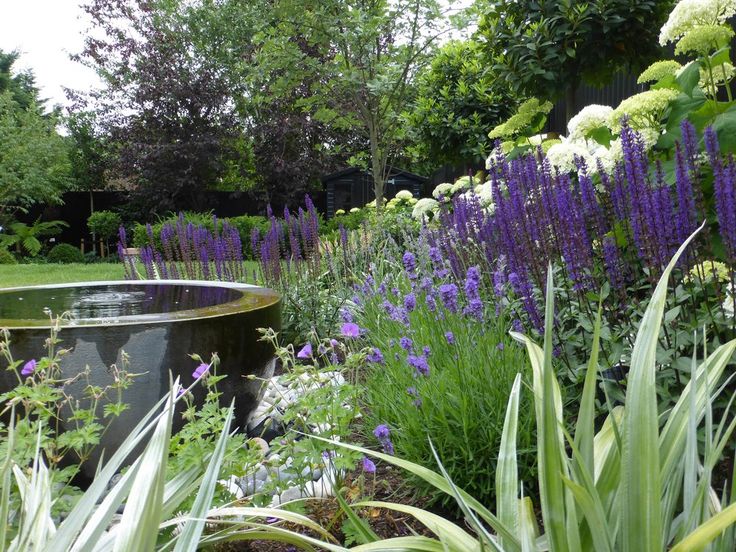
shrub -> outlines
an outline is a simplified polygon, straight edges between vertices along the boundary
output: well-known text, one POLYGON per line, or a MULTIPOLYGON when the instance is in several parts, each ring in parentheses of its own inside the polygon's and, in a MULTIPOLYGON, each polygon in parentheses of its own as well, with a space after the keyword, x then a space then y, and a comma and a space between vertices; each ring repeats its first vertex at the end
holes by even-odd
POLYGON ((72 245, 64 243, 59 243, 50 250, 47 256, 47 261, 51 263, 60 263, 64 264, 77 263, 81 263, 85 262, 85 255, 80 250, 80 249, 72 245))
POLYGON ((116 235, 121 224, 121 218, 119 214, 111 211, 103 210, 92 213, 87 220, 88 227, 91 233, 95 234, 98 239, 107 240, 111 239, 116 235))
POLYGON ((17 260, 13 254, 6 248, 0 246, 0 264, 17 264, 17 260))
MULTIPOLYGON (((493 473, 500 443, 500 431, 504 418, 504 405, 517 373, 521 371, 526 379, 529 371, 523 350, 508 337, 509 322, 506 318, 493 312, 493 300, 489 301, 480 287, 480 272, 474 267, 469 270, 463 290, 447 280, 448 270, 434 247, 431 252, 424 252, 425 257, 435 259, 426 263, 408 251, 404 256, 405 273, 401 276, 365 286, 356 320, 375 349, 374 361, 365 377, 365 400, 371 428, 385 423, 391 429, 396 453, 399 457, 430 467, 434 464, 427 436, 431 438, 439 456, 453 481, 482 500, 494 499, 493 473)), ((519 423, 520 467, 526 478, 531 476, 534 463, 532 440, 533 427, 530 402, 527 397, 519 423)), ((447 505, 452 500, 419 480, 417 484, 422 492, 447 505)))

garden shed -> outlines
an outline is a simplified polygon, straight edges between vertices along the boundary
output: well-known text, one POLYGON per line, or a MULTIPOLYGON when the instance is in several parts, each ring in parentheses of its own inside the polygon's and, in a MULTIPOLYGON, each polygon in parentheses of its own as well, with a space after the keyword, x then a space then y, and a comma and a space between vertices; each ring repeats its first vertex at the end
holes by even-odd
MULTIPOLYGON (((372 174, 368 171, 356 167, 352 167, 324 176, 322 180, 326 194, 326 213, 329 218, 333 217, 336 211, 340 209, 347 211, 354 207, 362 207, 374 199, 373 182, 372 174)), ((422 196, 427 178, 401 169, 392 169, 387 179, 384 196, 388 199, 393 198, 399 190, 410 190, 416 199, 422 196)))

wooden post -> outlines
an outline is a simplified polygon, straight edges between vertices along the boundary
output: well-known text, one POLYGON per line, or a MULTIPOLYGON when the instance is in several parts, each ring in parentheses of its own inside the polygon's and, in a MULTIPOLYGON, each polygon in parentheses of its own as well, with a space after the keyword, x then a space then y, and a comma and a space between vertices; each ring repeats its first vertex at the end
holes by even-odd
POLYGON ((85 251, 85 242, 84 238, 81 238, 80 246, 80 250, 83 255, 84 255, 85 251))

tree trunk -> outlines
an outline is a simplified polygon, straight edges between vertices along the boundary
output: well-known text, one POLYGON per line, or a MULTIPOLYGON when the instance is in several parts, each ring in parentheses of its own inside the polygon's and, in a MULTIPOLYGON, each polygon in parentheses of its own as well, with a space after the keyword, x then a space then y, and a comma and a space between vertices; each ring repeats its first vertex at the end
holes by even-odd
POLYGON ((576 83, 571 83, 565 93, 565 109, 566 125, 570 120, 575 114, 576 110, 576 95, 578 84, 576 83))
POLYGON ((379 146, 377 133, 374 126, 369 129, 370 139, 371 158, 372 172, 374 187, 375 203, 377 212, 381 212, 383 208, 384 186, 384 173, 383 175, 384 165, 382 152, 379 146))

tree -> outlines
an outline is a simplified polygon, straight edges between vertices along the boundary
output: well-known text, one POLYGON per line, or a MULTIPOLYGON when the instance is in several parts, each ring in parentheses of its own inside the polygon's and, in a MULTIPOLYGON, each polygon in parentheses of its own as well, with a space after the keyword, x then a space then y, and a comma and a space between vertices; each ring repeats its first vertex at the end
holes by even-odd
POLYGON ((35 103, 29 104, 27 109, 23 109, 13 98, 13 93, 8 90, 0 94, 0 215, 4 218, 17 210, 23 211, 35 203, 59 203, 63 192, 71 185, 68 151, 63 139, 56 131, 56 118, 52 116, 43 116, 35 103))
POLYGON ((32 106, 38 107, 40 103, 38 95, 39 91, 35 85, 35 77, 31 71, 25 71, 17 72, 13 71, 13 66, 20 57, 20 53, 16 51, 6 53, 0 50, 0 92, 10 91, 13 99, 21 109, 28 109, 32 106))
POLYGON ((481 0, 479 7, 481 14, 478 35, 484 42, 489 61, 499 76, 506 79, 519 94, 551 101, 564 96, 568 121, 575 112, 575 92, 582 81, 598 87, 609 82, 615 73, 622 70, 638 72, 661 54, 658 42, 659 29, 667 17, 675 0, 481 0))
POLYGON ((513 114, 517 101, 507 83, 499 79, 486 65, 483 59, 480 42, 471 40, 450 42, 439 50, 429 66, 417 79, 417 94, 412 106, 405 116, 411 144, 409 148, 415 159, 433 169, 442 164, 456 164, 460 162, 478 161, 487 157, 493 144, 488 137, 488 131, 513 114))
POLYGON ((65 120, 65 125, 68 131, 69 153, 71 164, 71 174, 73 181, 73 186, 76 190, 89 192, 90 200, 90 212, 94 211, 93 191, 106 189, 106 173, 110 164, 110 155, 109 148, 104 139, 96 128, 94 112, 73 112, 65 120))
POLYGON ((357 134, 369 145, 365 160, 372 172, 375 194, 379 207, 382 202, 387 175, 402 143, 403 131, 400 116, 413 97, 412 81, 416 74, 429 62, 435 42, 448 28, 436 0, 326 0, 305 2, 301 0, 277 0, 271 3, 272 17, 259 34, 258 49, 255 59, 261 73, 269 79, 271 93, 287 92, 304 80, 309 83, 310 94, 297 104, 315 119, 339 130, 347 130, 357 134), (310 46, 321 53, 317 56, 306 54, 299 40, 306 40, 310 46))
POLYGON ((146 0, 94 0, 83 7, 92 19, 93 31, 86 37, 84 50, 77 58, 94 67, 105 81, 104 90, 86 95, 79 106, 93 109, 97 113, 101 127, 115 146, 119 174, 134 184, 133 194, 149 217, 151 213, 207 206, 205 191, 222 183, 248 179, 247 166, 242 163, 242 131, 232 98, 235 87, 210 51, 218 46, 217 42, 203 44, 189 26, 195 24, 190 16, 198 14, 185 0, 150 1, 146 0))

